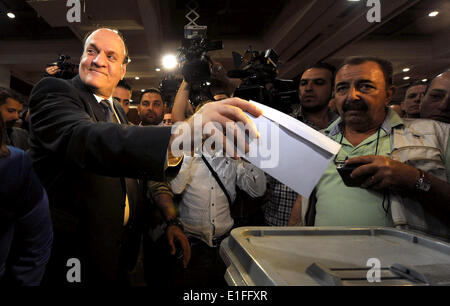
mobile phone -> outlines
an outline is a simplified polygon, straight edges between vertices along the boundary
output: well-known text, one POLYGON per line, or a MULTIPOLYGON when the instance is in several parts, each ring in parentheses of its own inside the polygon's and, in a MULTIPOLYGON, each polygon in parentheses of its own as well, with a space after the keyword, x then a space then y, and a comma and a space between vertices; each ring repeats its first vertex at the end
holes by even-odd
POLYGON ((352 164, 346 164, 343 162, 336 165, 338 173, 339 173, 345 185, 349 187, 360 187, 363 182, 369 177, 367 176, 362 176, 355 178, 351 178, 351 173, 357 168, 366 164, 362 163, 352 164))

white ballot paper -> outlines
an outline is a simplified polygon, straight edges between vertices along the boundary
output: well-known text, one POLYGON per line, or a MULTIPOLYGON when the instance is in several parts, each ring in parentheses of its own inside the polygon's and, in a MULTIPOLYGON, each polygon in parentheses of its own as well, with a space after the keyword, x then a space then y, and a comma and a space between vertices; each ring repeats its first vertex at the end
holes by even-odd
POLYGON ((245 159, 253 164, 292 189, 304 197, 309 197, 320 178, 341 148, 341 145, 303 123, 290 116, 269 107, 253 101, 249 101, 263 111, 263 115, 257 119, 248 113, 249 118, 254 122, 260 134, 260 138, 250 141, 250 150, 245 159))

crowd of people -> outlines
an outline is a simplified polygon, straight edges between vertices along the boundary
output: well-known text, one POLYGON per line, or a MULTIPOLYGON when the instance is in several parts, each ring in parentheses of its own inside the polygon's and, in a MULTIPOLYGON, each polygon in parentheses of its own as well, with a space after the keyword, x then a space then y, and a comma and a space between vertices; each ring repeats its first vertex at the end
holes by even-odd
MULTIPOLYGON (((211 99, 194 108, 189 102, 190 86, 184 79, 170 109, 159 89, 152 88, 141 92, 138 103, 139 124, 129 124, 127 115, 133 90, 124 80, 128 62, 128 52, 123 37, 115 31, 102 28, 89 34, 84 41, 78 75, 70 81, 48 76, 35 85, 28 100, 8 88, 0 88, 0 199, 0 282, 7 285, 84 286, 114 284, 133 285, 226 286, 224 276, 226 267, 219 254, 220 244, 236 226, 304 226, 393 227, 416 232, 445 241, 450 241, 450 72, 445 69, 428 84, 412 84, 407 90, 400 109, 390 108, 395 91, 392 63, 384 59, 361 56, 348 58, 337 68, 325 63, 314 63, 299 75, 299 104, 294 106, 290 115, 341 144, 341 149, 323 175, 309 198, 302 197, 290 188, 243 159, 224 155, 219 151, 202 155, 201 144, 208 134, 194 132, 194 121, 201 116, 203 126, 211 122, 224 126, 230 122, 251 123, 245 112, 260 117, 261 111, 246 101, 232 97, 237 85, 228 79, 221 63, 211 62, 213 77, 218 80, 211 99), (335 167, 339 163, 357 166, 350 176, 360 181, 357 187, 347 187, 335 167), (68 276, 68 259, 79 259, 81 282, 70 282, 68 276), (182 156, 173 156, 171 146, 178 136, 193 147, 182 156), (233 209, 244 196, 244 206, 256 205, 257 209, 238 215, 233 209), (29 129, 17 127, 24 104, 29 108, 23 118, 29 129), (178 128, 180 122, 185 122, 190 130, 178 128)), ((230 131, 239 139, 240 128, 230 131)), ((249 135, 258 135, 253 129, 249 135)))

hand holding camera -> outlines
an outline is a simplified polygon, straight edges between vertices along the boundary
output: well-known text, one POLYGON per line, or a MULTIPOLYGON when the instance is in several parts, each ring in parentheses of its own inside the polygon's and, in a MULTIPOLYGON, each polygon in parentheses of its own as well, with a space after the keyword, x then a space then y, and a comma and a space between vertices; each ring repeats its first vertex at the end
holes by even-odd
POLYGON ((410 189, 414 189, 419 176, 419 173, 417 169, 405 163, 399 162, 391 159, 386 156, 380 156, 372 155, 370 156, 362 156, 349 159, 345 162, 344 170, 337 170, 346 174, 341 174, 346 185, 352 187, 370 188, 376 190, 385 190, 387 189, 399 192, 410 189), (348 173, 351 177, 347 177, 348 173), (344 176, 346 176, 345 181, 344 176))

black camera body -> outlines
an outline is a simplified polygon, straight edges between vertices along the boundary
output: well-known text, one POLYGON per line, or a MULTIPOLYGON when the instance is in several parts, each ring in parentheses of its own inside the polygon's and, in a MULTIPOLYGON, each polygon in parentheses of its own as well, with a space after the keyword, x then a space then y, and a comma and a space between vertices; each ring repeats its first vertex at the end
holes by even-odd
POLYGON ((360 187, 362 183, 366 181, 368 177, 367 176, 363 176, 356 178, 351 178, 351 173, 356 169, 361 166, 365 165, 364 163, 350 164, 345 164, 345 162, 341 162, 336 164, 336 166, 337 170, 341 177, 345 185, 349 187, 360 187))
POLYGON ((211 51, 222 50, 223 46, 222 41, 209 41, 201 37, 197 37, 192 39, 185 41, 190 46, 184 46, 179 49, 180 52, 184 57, 186 61, 182 69, 183 76, 188 83, 201 83, 209 81, 211 78, 210 66, 210 62, 206 56, 205 56, 207 52, 211 51))
POLYGON ((273 49, 269 49, 263 52, 252 51, 251 46, 242 57, 238 52, 233 52, 234 63, 237 70, 232 70, 228 72, 228 77, 233 78, 238 78, 242 80, 242 84, 235 92, 234 96, 247 100, 253 100, 289 114, 292 105, 299 103, 298 92, 294 80, 285 80, 277 78, 278 73, 278 55, 273 49))
POLYGON ((185 29, 185 39, 181 48, 179 48, 179 62, 185 62, 181 71, 184 78, 190 86, 190 100, 194 106, 196 106, 204 101, 213 99, 210 89, 211 74, 210 67, 210 61, 207 56, 207 52, 212 51, 221 50, 223 49, 223 45, 222 41, 210 41, 205 38, 206 37, 205 32, 193 34, 189 31, 185 29))
POLYGON ((57 78, 66 79, 71 79, 77 75, 78 73, 78 65, 74 64, 69 61, 71 57, 67 55, 59 55, 57 61, 54 63, 48 64, 47 67, 52 66, 57 66, 60 71, 52 76, 57 78))

